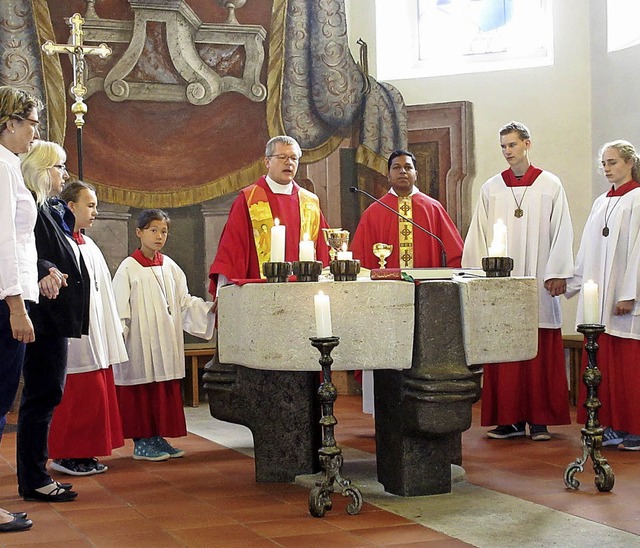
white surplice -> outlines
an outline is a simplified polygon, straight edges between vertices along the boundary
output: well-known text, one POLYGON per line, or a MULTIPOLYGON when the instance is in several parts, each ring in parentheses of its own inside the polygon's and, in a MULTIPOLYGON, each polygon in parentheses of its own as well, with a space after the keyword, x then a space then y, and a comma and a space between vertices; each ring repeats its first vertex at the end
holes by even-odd
POLYGON ((122 327, 117 311, 110 273, 102 253, 95 243, 88 236, 84 236, 85 244, 74 246, 82 254, 90 279, 89 335, 83 335, 80 339, 70 338, 69 343, 67 366, 67 374, 83 373, 107 368, 111 365, 128 361, 127 354, 122 335, 122 327))
POLYGON ((185 374, 183 330, 195 336, 208 340, 213 336, 215 316, 209 313, 214 303, 189 295, 185 274, 172 259, 165 255, 163 266, 144 267, 132 257, 125 258, 114 275, 113 284, 119 316, 125 330, 126 347, 129 357, 128 362, 114 366, 115 384, 120 386, 142 384, 183 378, 185 374))
POLYGON ((621 196, 607 197, 605 193, 596 199, 586 223, 576 261, 576 272, 574 278, 570 281, 567 295, 571 296, 580 291, 577 313, 577 324, 583 323, 583 294, 580 290, 584 281, 592 280, 598 284, 601 321, 606 327, 606 333, 623 338, 640 339, 640 188, 636 188, 621 196), (631 314, 614 316, 613 311, 618 301, 635 299, 635 304, 631 314), (606 238, 602 232, 605 225, 605 214, 609 233, 606 238))
POLYGON ((544 281, 553 278, 567 279, 573 275, 573 230, 566 196, 559 178, 550 172, 543 171, 530 186, 507 187, 500 173, 491 178, 483 185, 465 242, 462 260, 462 268, 481 267, 481 258, 488 256, 488 248, 493 238, 493 225, 500 218, 507 226, 507 255, 514 259, 513 276, 531 276, 537 278, 539 299, 539 328, 558 328, 562 325, 560 297, 552 297, 544 287, 544 281), (519 218, 514 215, 518 203, 525 214, 519 218))

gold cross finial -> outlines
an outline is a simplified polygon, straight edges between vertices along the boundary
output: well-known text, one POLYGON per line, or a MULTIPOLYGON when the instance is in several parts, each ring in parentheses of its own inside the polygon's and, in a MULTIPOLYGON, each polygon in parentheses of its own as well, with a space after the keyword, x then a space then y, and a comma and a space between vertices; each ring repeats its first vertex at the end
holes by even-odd
POLYGON ((50 55, 66 53, 71 56, 73 69, 74 79, 71 92, 75 99, 75 102, 71 109, 75 116, 75 124, 77 128, 81 128, 84 124, 84 115, 87 111, 87 107, 83 100, 84 96, 87 92, 87 88, 84 84, 85 78, 85 62, 84 57, 87 55, 97 55, 102 58, 108 57, 112 52, 111 48, 103 43, 98 46, 85 46, 83 42, 84 32, 82 28, 85 20, 78 12, 69 18, 68 23, 71 28, 71 44, 56 44, 52 41, 48 40, 41 46, 45 54, 50 55))

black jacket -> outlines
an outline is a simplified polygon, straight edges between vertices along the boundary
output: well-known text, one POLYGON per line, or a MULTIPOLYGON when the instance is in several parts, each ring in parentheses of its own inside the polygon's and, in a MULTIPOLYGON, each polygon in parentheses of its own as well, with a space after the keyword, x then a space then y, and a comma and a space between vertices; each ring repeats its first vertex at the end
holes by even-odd
POLYGON ((34 231, 38 256, 38 280, 49 275, 49 268, 55 266, 61 272, 68 275, 67 287, 62 287, 56 299, 49 299, 41 294, 38 303, 30 308, 30 316, 34 325, 36 338, 38 333, 78 338, 88 333, 89 316, 90 280, 89 275, 81 255, 79 266, 71 245, 62 229, 55 220, 48 204, 38 209, 38 215, 34 231))

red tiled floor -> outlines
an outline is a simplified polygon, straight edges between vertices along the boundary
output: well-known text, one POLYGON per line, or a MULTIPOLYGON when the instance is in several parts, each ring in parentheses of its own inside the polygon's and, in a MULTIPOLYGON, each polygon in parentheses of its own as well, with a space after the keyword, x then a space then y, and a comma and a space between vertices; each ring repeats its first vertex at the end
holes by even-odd
MULTIPOLYGON (((15 434, 5 434, 0 452, 0 507, 28 511, 35 524, 29 532, 0 535, 0 546, 22 545, 72 548, 84 546, 111 547, 235 546, 268 547, 307 547, 426 546, 430 548, 451 548, 469 545, 366 503, 360 514, 352 517, 344 512, 349 499, 333 494, 333 509, 320 519, 308 515, 308 490, 293 484, 259 484, 255 482, 254 462, 251 458, 191 434, 176 444, 188 452, 187 457, 160 463, 139 462, 131 459, 131 442, 103 461, 111 468, 105 475, 71 479, 80 494, 76 502, 54 505, 23 501, 17 496, 15 481, 15 434)), ((635 502, 640 485, 638 470, 640 454, 607 450, 605 454, 616 475, 616 485, 611 493, 596 492, 591 464, 587 462, 584 472, 575 476, 582 482, 578 491, 565 489, 563 478, 564 468, 581 454, 580 425, 552 427, 553 440, 543 443, 527 440, 487 440, 484 428, 479 426, 479 407, 478 403, 473 409, 473 427, 463 435, 463 464, 469 482, 640 535, 640 523, 635 502)), ((361 413, 361 399, 354 396, 340 396, 336 405, 337 426, 336 437, 340 445, 371 453, 376 452, 373 417, 361 413)))

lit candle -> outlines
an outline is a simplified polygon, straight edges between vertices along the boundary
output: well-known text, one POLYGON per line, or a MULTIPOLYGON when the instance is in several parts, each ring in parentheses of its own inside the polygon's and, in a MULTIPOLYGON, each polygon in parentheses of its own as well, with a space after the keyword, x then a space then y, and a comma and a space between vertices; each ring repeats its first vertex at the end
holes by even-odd
POLYGON ((501 219, 497 219, 496 223, 493 226, 493 239, 488 251, 488 255, 491 257, 501 257, 506 256, 507 246, 507 227, 501 219))
POLYGON ((591 280, 589 280, 583 284, 583 320, 585 324, 599 324, 600 322, 599 302, 598 291, 598 285, 591 280))
POLYGON ((279 218, 274 218, 274 225, 271 229, 271 247, 270 262, 285 262, 285 245, 286 231, 285 226, 279 224, 279 218))
POLYGON ((314 297, 317 338, 332 337, 331 315, 330 310, 330 298, 321 291, 314 297))
POLYGON ((315 247, 314 242, 309 240, 309 234, 305 233, 302 240, 299 244, 299 261, 315 261, 315 247))
POLYGON ((342 246, 342 250, 337 252, 337 260, 353 260, 352 253, 351 251, 347 251, 347 247, 345 243, 342 246))

